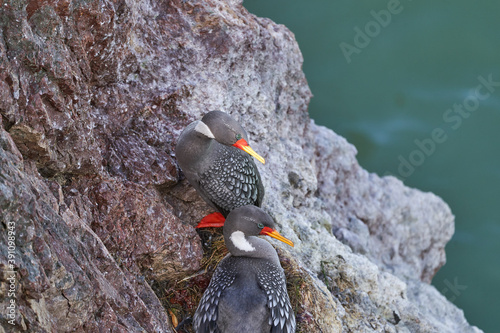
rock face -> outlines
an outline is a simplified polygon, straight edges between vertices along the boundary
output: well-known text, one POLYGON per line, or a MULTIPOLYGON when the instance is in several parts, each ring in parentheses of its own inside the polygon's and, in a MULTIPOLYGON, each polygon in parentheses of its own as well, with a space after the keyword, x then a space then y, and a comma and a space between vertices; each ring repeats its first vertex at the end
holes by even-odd
POLYGON ((131 1, 50 1, 5 1, 0 8, 0 234, 1 332, 19 331, 40 332, 173 332, 170 317, 149 285, 156 282, 173 284, 199 270, 203 253, 200 239, 193 227, 209 209, 181 176, 172 150, 183 127, 209 110, 225 110, 244 124, 254 148, 268 162, 259 168, 267 191, 263 207, 277 220, 283 234, 297 243, 294 249, 279 249, 291 281, 299 282, 297 316, 300 330, 310 332, 481 332, 468 324, 463 313, 428 284, 445 261, 444 246, 453 234, 453 217, 447 205, 435 195, 407 188, 398 179, 366 173, 357 163, 355 148, 331 131, 312 122, 306 111, 311 94, 301 68, 303 58, 291 32, 283 26, 249 14, 239 1, 131 1))

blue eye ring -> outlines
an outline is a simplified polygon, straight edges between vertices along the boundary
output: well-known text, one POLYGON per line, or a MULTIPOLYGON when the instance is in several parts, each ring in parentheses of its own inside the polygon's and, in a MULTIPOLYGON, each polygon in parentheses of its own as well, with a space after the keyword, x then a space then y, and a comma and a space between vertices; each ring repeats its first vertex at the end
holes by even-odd
POLYGON ((259 229, 263 229, 264 227, 265 226, 261 223, 260 223, 257 225, 259 229))
POLYGON ((235 138, 236 136, 236 140, 240 140, 242 137, 242 135, 240 134, 236 134, 235 138))

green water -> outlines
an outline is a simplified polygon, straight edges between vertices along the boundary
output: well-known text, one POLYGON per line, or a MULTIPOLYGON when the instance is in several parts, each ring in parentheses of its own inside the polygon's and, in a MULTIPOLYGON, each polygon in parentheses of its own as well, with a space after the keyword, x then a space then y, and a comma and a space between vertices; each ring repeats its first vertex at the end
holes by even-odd
POLYGON ((431 0, 349 1, 254 0, 243 3, 249 11, 286 25, 295 35, 304 56, 304 70, 314 96, 309 107, 311 117, 345 137, 357 147, 359 163, 369 171, 398 176, 409 186, 436 193, 449 204, 456 217, 456 233, 447 246, 447 264, 434 276, 433 284, 451 301, 463 310, 469 322, 488 332, 498 332, 498 315, 500 308, 500 241, 500 134, 500 1, 431 0), (483 81, 495 81, 488 86, 483 81), (364 31, 364 38, 358 30, 364 31))

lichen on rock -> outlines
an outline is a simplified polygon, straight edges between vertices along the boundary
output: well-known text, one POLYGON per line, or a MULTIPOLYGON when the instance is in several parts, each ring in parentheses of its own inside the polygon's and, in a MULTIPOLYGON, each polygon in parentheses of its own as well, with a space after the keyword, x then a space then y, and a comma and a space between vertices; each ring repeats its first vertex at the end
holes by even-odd
POLYGON ((4 245, 0 246, 0 284, 3 291, 12 273, 16 282, 16 313, 12 327, 6 312, 10 299, 7 292, 0 295, 0 323, 4 331, 59 332, 79 331, 173 332, 170 312, 160 303, 162 289, 150 286, 171 286, 200 272, 203 253, 200 235, 192 228, 210 209, 186 182, 176 164, 174 146, 183 127, 209 110, 225 110, 245 125, 253 148, 268 161, 259 168, 266 190, 263 208, 276 219, 282 234, 297 243, 294 249, 278 248, 296 301, 298 325, 303 331, 342 332, 480 332, 469 325, 460 311, 428 284, 445 260, 444 246, 453 234, 453 217, 447 205, 435 195, 407 188, 398 179, 368 173, 357 164, 355 148, 330 130, 313 123, 306 112, 311 95, 302 68, 302 56, 292 33, 286 27, 248 13, 239 1, 206 0, 200 1, 130 1, 126 0, 4 1, 0 9, 0 243, 7 244, 9 221, 15 224, 16 235, 13 270, 9 269, 9 251, 4 245))

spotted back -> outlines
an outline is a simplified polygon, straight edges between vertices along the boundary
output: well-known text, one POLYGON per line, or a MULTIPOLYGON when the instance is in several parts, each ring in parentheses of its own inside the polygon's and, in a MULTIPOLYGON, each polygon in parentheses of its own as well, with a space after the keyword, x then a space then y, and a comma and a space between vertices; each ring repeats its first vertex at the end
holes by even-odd
POLYGON ((218 157, 210 168, 201 175, 199 181, 200 189, 204 194, 218 209, 225 216, 235 208, 247 205, 261 206, 264 190, 260 176, 252 157, 244 152, 240 152, 237 148, 222 146, 219 152, 218 157))

